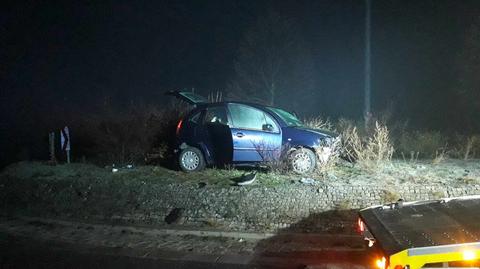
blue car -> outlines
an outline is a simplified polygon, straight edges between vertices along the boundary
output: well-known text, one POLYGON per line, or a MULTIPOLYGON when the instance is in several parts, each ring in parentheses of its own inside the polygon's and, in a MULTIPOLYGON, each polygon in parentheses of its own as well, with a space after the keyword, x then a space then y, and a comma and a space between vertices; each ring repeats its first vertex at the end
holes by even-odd
POLYGON ((188 172, 200 171, 207 166, 219 166, 228 164, 239 165, 259 165, 270 162, 286 162, 294 172, 301 174, 312 172, 318 164, 326 161, 331 153, 331 147, 339 138, 334 134, 326 131, 307 128, 296 116, 291 113, 279 108, 249 103, 229 101, 225 102, 211 103, 206 99, 191 92, 170 91, 166 94, 173 95, 195 107, 182 119, 178 123, 176 131, 178 160, 179 166, 183 171, 188 172))

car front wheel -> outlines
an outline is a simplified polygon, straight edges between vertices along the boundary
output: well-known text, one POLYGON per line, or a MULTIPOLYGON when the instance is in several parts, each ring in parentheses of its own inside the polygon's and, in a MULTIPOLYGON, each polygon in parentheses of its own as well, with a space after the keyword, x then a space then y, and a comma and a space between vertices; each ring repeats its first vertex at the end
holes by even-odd
POLYGON ((205 161, 202 153, 199 149, 192 147, 187 147, 180 152, 179 159, 179 165, 181 169, 185 172, 195 172, 203 170, 205 167, 205 161))
POLYGON ((294 150, 290 155, 289 161, 292 171, 299 174, 304 174, 311 173, 315 169, 316 163, 316 157, 314 152, 308 149, 302 148, 301 148, 294 150))

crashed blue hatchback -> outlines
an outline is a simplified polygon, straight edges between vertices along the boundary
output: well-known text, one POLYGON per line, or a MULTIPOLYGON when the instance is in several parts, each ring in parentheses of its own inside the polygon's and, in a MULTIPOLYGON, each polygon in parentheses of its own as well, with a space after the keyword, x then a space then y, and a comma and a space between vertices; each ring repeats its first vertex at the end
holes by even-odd
POLYGON ((340 140, 338 136, 330 132, 307 128, 295 115, 282 109, 278 108, 249 103, 229 101, 225 102, 211 103, 203 97, 191 92, 170 91, 166 94, 174 96, 190 104, 194 107, 185 117, 178 122, 176 132, 176 150, 179 167, 186 172, 193 172, 202 170, 207 166, 238 165, 260 165, 267 162, 284 162, 296 173, 303 174, 312 172, 318 164, 326 161, 331 154, 333 145, 340 140))

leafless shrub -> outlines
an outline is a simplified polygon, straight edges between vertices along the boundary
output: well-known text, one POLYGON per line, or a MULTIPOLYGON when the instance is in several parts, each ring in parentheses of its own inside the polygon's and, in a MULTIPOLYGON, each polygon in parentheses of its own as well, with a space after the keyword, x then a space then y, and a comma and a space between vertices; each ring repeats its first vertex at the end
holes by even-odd
POLYGON ((167 108, 160 109, 156 107, 137 104, 133 104, 126 109, 117 110, 108 105, 104 105, 97 113, 86 115, 82 120, 80 126, 82 139, 90 141, 89 153, 102 163, 114 163, 118 164, 137 163, 147 160, 150 154, 156 154, 156 157, 165 157, 167 145, 158 141, 167 141, 175 136, 175 126, 184 110, 179 106, 172 105, 167 108))
POLYGON ((333 123, 327 118, 325 119, 321 117, 317 116, 316 117, 312 117, 304 119, 303 122, 305 125, 306 126, 313 129, 320 129, 332 131, 336 131, 335 130, 333 123))
POLYGON ((447 159, 448 159, 447 146, 446 144, 444 147, 436 151, 435 155, 432 161, 433 164, 439 164, 443 162, 447 159))
POLYGON ((213 103, 222 102, 224 98, 223 97, 223 93, 220 91, 214 91, 216 92, 211 92, 209 93, 207 98, 210 103, 213 103))
POLYGON ((355 126, 351 125, 349 126, 345 126, 343 130, 341 135, 342 139, 342 144, 341 153, 342 157, 350 161, 355 161, 359 159, 364 148, 363 143, 359 135, 355 126))
POLYGON ((388 128, 376 122, 375 124, 375 128, 371 136, 360 137, 355 126, 350 126, 345 129, 342 134, 342 147, 341 154, 346 158, 352 161, 356 161, 362 168, 373 169, 379 166, 383 162, 391 160, 394 149, 390 141, 388 128))
POLYGON ((418 152, 418 158, 435 158, 438 152, 442 150, 448 142, 446 137, 439 132, 421 132, 417 131, 415 132, 403 132, 398 139, 395 144, 396 149, 399 153, 403 153, 418 152))
POLYGON ((451 140, 451 145, 452 145, 449 149, 449 155, 455 158, 466 160, 473 158, 478 158, 480 155, 480 135, 464 135, 456 134, 451 140))
POLYGON ((403 152, 401 152, 401 155, 404 161, 412 163, 414 163, 418 161, 419 152, 417 152, 411 151, 410 154, 409 159, 406 158, 403 152))
POLYGON ((340 159, 341 149, 341 139, 336 139, 330 145, 320 146, 314 149, 319 162, 317 166, 317 172, 322 175, 325 175, 333 171, 335 167, 340 159))
POLYGON ((376 122, 375 131, 372 137, 369 138, 367 145, 367 150, 369 157, 368 159, 379 162, 380 161, 390 161, 393 155, 394 149, 390 142, 389 133, 387 126, 383 126, 376 122))
POLYGON ((468 160, 471 152, 478 139, 477 138, 479 137, 475 136, 471 136, 467 138, 464 154, 463 160, 468 160))
POLYGON ((340 133, 350 130, 350 132, 353 127, 361 126, 360 125, 353 121, 353 120, 345 118, 339 118, 336 124, 336 130, 340 133))
POLYGON ((148 150, 153 138, 155 132, 154 123, 157 120, 155 115, 148 115, 137 107, 130 107, 128 114, 110 110, 87 117, 84 123, 88 127, 99 156, 106 161, 114 163, 131 163, 143 159, 143 155, 148 150))
POLYGON ((168 153, 168 147, 167 143, 163 142, 161 142, 158 146, 154 147, 146 153, 145 162, 149 163, 155 160, 161 160, 166 158, 168 153))
POLYGON ((266 167, 270 171, 277 173, 282 173, 289 172, 290 168, 289 164, 284 157, 287 156, 291 152, 292 148, 287 145, 280 148, 276 148, 276 147, 264 142, 252 142, 257 152, 260 156, 262 160, 260 165, 266 167))

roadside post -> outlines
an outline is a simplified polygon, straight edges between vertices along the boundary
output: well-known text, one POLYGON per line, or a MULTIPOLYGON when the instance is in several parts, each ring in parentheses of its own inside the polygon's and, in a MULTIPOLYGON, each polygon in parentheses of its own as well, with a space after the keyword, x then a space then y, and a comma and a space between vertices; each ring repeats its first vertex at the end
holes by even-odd
POLYGON ((67 163, 69 164, 70 162, 70 141, 69 130, 67 126, 66 126, 60 131, 61 137, 61 144, 62 150, 66 152, 67 163))
POLYGON ((49 143, 50 159, 50 163, 52 164, 56 164, 55 151, 55 132, 50 132, 49 135, 49 143))

